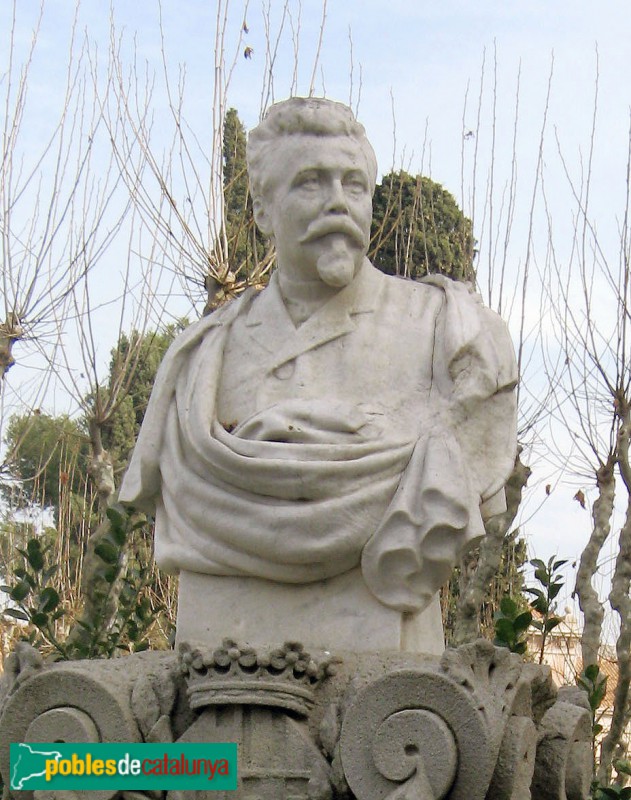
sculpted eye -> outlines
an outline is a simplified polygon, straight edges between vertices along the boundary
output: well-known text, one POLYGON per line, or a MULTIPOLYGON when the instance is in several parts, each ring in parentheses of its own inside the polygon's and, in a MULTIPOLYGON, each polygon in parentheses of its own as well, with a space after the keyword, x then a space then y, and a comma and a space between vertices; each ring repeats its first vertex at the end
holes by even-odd
POLYGON ((295 182, 295 186, 299 188, 308 190, 318 188, 320 184, 320 178, 317 172, 306 172, 298 176, 295 182))
POLYGON ((347 191, 353 194, 361 194, 368 191, 368 186, 364 178, 360 175, 350 175, 344 179, 344 186, 347 191))

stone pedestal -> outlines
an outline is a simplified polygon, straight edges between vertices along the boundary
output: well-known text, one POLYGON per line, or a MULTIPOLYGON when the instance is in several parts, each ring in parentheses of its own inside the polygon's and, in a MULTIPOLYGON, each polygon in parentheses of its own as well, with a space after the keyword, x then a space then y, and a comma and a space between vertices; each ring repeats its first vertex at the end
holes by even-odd
POLYGON ((265 646, 277 639, 277 632, 282 629, 286 640, 300 641, 305 647, 338 652, 401 652, 440 655, 444 649, 444 643, 439 598, 437 594, 424 611, 413 614, 403 614, 381 604, 367 588, 359 568, 324 581, 299 585, 275 583, 258 578, 242 577, 221 577, 185 571, 180 573, 177 630, 177 641, 198 643, 219 642, 228 635, 256 647, 265 646))
MULTIPOLYGON (((261 650, 229 639, 213 649, 182 645, 178 653, 148 653, 108 661, 64 663, 45 666, 27 646, 21 644, 0 690, 0 771, 8 784, 11 741, 58 741, 237 742, 239 746, 239 786, 227 796, 209 792, 208 800, 582 800, 587 800, 591 773, 591 716, 584 693, 575 689, 554 690, 548 668, 523 663, 519 657, 483 641, 445 652, 441 657, 404 653, 316 653, 295 642, 261 650)), ((184 793, 134 793, 135 800, 184 800, 184 793)), ((129 792, 98 793, 97 800, 130 800, 129 792)), ((30 800, 32 792, 17 792, 14 800, 30 800)), ((92 791, 75 796, 90 800, 92 791)))

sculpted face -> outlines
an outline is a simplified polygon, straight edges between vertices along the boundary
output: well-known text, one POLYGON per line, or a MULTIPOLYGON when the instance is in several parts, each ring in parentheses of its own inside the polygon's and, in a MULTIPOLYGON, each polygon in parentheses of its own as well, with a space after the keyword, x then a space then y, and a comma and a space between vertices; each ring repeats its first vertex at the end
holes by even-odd
POLYGON ((357 142, 350 137, 336 136, 288 135, 274 154, 273 164, 269 166, 272 178, 264 199, 256 200, 254 206, 256 222, 265 234, 273 236, 276 246, 279 268, 288 274, 304 280, 320 279, 331 286, 342 287, 350 283, 360 266, 368 248, 372 215, 372 185, 365 156, 357 142))

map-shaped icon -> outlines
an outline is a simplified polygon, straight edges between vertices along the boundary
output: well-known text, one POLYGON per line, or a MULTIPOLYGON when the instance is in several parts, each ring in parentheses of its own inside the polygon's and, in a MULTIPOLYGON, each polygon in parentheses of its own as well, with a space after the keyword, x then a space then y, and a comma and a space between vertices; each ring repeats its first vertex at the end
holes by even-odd
POLYGON ((28 782, 32 779, 44 777, 46 773, 46 763, 51 760, 59 761, 63 754, 54 750, 42 750, 36 746, 23 743, 11 746, 11 790, 29 790, 28 782), (17 748, 17 757, 14 755, 17 748))

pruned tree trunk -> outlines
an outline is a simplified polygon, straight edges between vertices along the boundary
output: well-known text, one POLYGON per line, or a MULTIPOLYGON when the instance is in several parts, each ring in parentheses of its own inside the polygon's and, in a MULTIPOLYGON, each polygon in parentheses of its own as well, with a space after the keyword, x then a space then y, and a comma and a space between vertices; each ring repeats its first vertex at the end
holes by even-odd
POLYGON ((614 468, 616 460, 615 454, 611 452, 606 463, 601 465, 596 474, 598 497, 594 503, 592 512, 593 524, 590 538, 581 555, 577 572, 575 590, 584 619, 584 624, 581 642, 583 669, 598 662, 604 612, 600 599, 592 584, 592 580, 597 571, 599 555, 610 532, 615 496, 615 479, 614 468))
POLYGON ((5 375, 15 363, 13 356, 13 345, 23 337, 24 332, 17 315, 13 312, 9 312, 4 323, 0 325, 0 379, 4 379, 5 375))
POLYGON ((103 446, 102 440, 101 425, 93 416, 88 423, 92 456, 88 468, 90 476, 97 490, 99 501, 99 510, 103 515, 111 503, 116 490, 113 464, 109 453, 103 446))
POLYGON ((628 506, 625 522, 621 530, 619 548, 609 599, 611 606, 620 616, 620 630, 616 643, 616 651, 618 666, 618 680, 615 688, 613 710, 610 728, 602 743, 598 777, 601 783, 606 784, 610 780, 612 771, 612 761, 617 747, 623 738, 630 700, 631 672, 631 599, 629 595, 631 583, 631 501, 628 506))
POLYGON ((112 461, 108 452, 103 446, 100 423, 93 416, 89 421, 90 442, 92 455, 88 470, 98 492, 101 521, 89 538, 84 559, 81 582, 83 606, 79 619, 70 630, 67 641, 70 650, 76 647, 81 654, 94 640, 94 631, 98 630, 106 632, 112 628, 117 616, 121 582, 121 576, 113 583, 106 581, 103 574, 103 562, 95 550, 110 531, 110 522, 105 513, 116 497, 116 488, 112 461))
POLYGON ((616 611, 620 620, 620 629, 616 644, 616 650, 618 665, 618 678, 614 694, 614 703, 610 728, 602 743, 598 777, 601 784, 607 785, 611 778, 614 754, 623 737, 630 699, 631 673, 631 478, 631 466, 629 462, 629 442, 631 435, 631 415, 629 409, 625 407, 623 421, 618 433, 617 440, 618 463, 623 482, 627 491, 627 508, 625 520, 620 532, 618 551, 609 599, 612 609, 616 611))
POLYGON ((522 498, 522 494, 531 473, 530 468, 522 463, 518 452, 512 473, 506 485, 506 498, 507 510, 501 514, 495 515, 485 522, 486 535, 481 544, 477 566, 461 593, 457 608, 454 635, 454 642, 456 646, 473 641, 480 636, 479 612, 487 589, 493 577, 497 572, 500 566, 504 538, 511 528, 517 514, 522 498))

